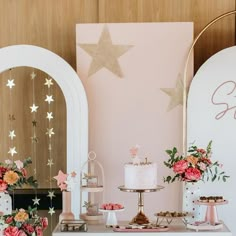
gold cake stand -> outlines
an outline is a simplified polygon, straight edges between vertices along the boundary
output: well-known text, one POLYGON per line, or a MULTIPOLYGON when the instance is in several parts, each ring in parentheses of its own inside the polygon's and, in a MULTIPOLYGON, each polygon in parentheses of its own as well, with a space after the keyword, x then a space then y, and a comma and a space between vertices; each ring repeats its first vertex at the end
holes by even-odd
POLYGON ((121 186, 117 187, 122 191, 125 192, 138 193, 138 212, 136 216, 134 217, 130 223, 131 224, 139 224, 137 225, 149 224, 150 222, 148 218, 144 213, 144 193, 146 193, 155 192, 160 190, 164 188, 165 187, 161 186, 157 185, 156 188, 148 189, 130 189, 123 187, 125 186, 121 186))

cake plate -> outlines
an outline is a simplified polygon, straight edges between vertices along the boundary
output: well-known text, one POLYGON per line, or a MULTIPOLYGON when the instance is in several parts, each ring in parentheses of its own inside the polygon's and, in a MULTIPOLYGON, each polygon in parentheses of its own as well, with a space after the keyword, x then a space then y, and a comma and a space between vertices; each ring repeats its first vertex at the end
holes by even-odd
POLYGON ((106 227, 113 227, 118 225, 117 221, 116 212, 124 211, 124 208, 113 210, 109 210, 101 209, 100 207, 99 211, 102 212, 109 213, 107 214, 106 227))
POLYGON ((137 225, 149 224, 150 222, 148 218, 144 213, 144 193, 146 193, 155 192, 160 190, 164 188, 165 187, 161 186, 157 185, 156 188, 146 189, 133 189, 125 188, 124 186, 120 186, 118 187, 121 191, 125 192, 138 193, 138 212, 136 216, 134 217, 130 223, 131 224, 139 224, 137 225))

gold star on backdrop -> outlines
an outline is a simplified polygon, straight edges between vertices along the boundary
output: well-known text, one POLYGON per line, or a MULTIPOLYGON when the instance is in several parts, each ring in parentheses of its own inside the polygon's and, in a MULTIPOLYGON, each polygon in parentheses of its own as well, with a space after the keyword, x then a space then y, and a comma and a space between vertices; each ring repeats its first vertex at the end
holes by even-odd
POLYGON ((172 110, 174 108, 179 105, 183 105, 183 82, 180 75, 179 77, 178 75, 177 81, 176 79, 176 84, 174 88, 161 88, 161 90, 167 94, 169 97, 170 95, 170 101, 167 110, 168 111, 172 110))
POLYGON ((132 46, 133 45, 117 45, 113 44, 111 38, 110 33, 106 25, 103 29, 102 33, 97 44, 79 44, 80 47, 84 50, 92 57, 92 61, 89 68, 88 75, 89 76, 90 76, 98 71, 104 67, 119 77, 123 77, 123 74, 120 66, 118 60, 118 58, 128 51, 132 46))

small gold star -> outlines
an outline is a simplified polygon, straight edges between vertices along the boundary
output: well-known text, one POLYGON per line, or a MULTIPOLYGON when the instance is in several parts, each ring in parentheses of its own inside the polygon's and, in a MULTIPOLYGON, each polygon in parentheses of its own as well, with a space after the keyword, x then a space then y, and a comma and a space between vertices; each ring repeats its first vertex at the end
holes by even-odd
POLYGON ((47 116, 46 117, 49 121, 49 123, 52 118, 53 120, 53 117, 52 112, 47 112, 47 116))
POLYGON ((46 97, 45 101, 49 103, 47 104, 49 104, 55 100, 53 99, 51 94, 50 96, 48 95, 46 95, 46 97))
POLYGON ((38 197, 36 195, 34 199, 32 199, 33 203, 33 205, 41 205, 39 203, 40 199, 36 198, 38 197))
POLYGON ((57 197, 54 195, 54 191, 48 191, 49 194, 46 196, 48 197, 52 200, 53 197, 57 197))
POLYGON ((9 114, 8 120, 9 119, 11 121, 17 120, 16 119, 14 114, 9 114))
POLYGON ((15 131, 16 130, 11 130, 13 131, 9 131, 9 136, 12 141, 14 138, 15 136, 16 138, 15 131))
POLYGON ((55 212, 54 207, 49 207, 49 209, 48 213, 52 216, 55 212))
POLYGON ((36 110, 40 107, 38 105, 37 107, 34 103, 30 108, 31 109, 31 113, 36 112, 38 111, 36 110))
POLYGON ((12 147, 14 148, 10 148, 8 152, 11 156, 14 156, 14 154, 17 154, 16 147, 12 147))
POLYGON ((47 81, 43 84, 49 87, 47 88, 50 88, 51 85, 53 85, 52 79, 47 79, 46 77, 45 81, 47 81))
POLYGON ((35 79, 36 75, 37 74, 33 71, 30 75, 32 80, 35 79))
POLYGON ((11 90, 14 85, 15 87, 14 79, 10 80, 8 80, 8 84, 7 82, 6 86, 9 87, 11 90))
POLYGON ((55 134, 53 130, 53 128, 49 128, 51 129, 47 128, 47 130, 46 135, 50 136, 48 137, 51 138, 51 136, 55 134))
POLYGON ((37 122, 38 121, 34 120, 33 119, 32 124, 35 128, 37 126, 37 122))
POLYGON ((48 159, 48 161, 47 165, 51 167, 53 164, 54 166, 53 160, 52 159, 48 159))
POLYGON ((32 138, 31 136, 32 143, 38 143, 38 139, 36 135, 35 134, 32 138))

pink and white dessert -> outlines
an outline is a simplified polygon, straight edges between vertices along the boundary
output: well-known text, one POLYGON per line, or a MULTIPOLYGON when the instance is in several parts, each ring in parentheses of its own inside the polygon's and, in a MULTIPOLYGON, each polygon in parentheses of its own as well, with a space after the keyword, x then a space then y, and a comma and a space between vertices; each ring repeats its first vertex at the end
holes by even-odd
POLYGON ((119 210, 124 208, 121 204, 115 203, 104 203, 103 205, 102 203, 101 209, 106 210, 119 210))
POLYGON ((139 149, 138 145, 135 146, 130 149, 130 153, 132 158, 132 162, 128 163, 125 164, 124 169, 124 187, 128 189, 151 189, 156 188, 157 184, 157 164, 149 161, 145 157, 145 161, 141 161, 137 154, 139 149))

